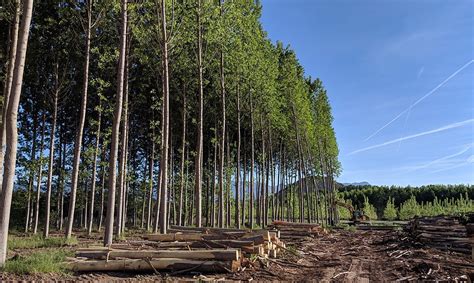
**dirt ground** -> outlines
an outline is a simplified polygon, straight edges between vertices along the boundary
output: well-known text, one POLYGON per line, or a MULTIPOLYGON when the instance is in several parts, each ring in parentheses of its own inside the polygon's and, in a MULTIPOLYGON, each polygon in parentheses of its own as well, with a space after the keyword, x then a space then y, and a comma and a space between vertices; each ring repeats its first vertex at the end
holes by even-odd
POLYGON ((192 274, 162 273, 158 274, 148 273, 135 274, 131 273, 89 273, 57 276, 52 274, 22 275, 0 274, 1 281, 10 280, 53 280, 76 281, 150 281, 164 280, 175 281, 216 281, 220 280, 251 281, 286 281, 303 282, 307 281, 330 282, 388 282, 433 281, 470 282, 474 280, 474 261, 467 256, 433 249, 428 249, 412 241, 401 231, 359 231, 335 230, 330 233, 313 238, 304 238, 296 240, 286 240, 287 250, 276 259, 253 258, 242 271, 232 274, 192 274))

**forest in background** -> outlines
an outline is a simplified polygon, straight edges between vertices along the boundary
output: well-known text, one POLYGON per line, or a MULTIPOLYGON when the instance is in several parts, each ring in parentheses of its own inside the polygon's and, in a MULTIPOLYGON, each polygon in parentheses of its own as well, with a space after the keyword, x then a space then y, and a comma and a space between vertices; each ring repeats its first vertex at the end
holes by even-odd
MULTIPOLYGON (((371 219, 402 220, 407 220, 417 216, 457 215, 470 212, 474 212, 474 187, 471 185, 429 185, 417 187, 407 186, 408 187, 392 186, 374 186, 370 185, 358 186, 343 186, 338 189, 338 197, 356 207, 363 210, 371 219)), ((342 219, 347 219, 350 217, 346 209, 338 208, 342 219)))

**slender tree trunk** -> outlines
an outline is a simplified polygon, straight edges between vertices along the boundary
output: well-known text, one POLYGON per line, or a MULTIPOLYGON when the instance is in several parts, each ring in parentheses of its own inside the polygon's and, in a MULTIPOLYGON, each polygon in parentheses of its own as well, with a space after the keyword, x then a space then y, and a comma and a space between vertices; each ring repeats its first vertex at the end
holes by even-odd
MULTIPOLYGON (((88 217, 89 198, 88 193, 88 181, 86 177, 83 177, 82 180, 83 180, 84 196, 84 201, 85 205, 83 209, 83 215, 81 219, 81 225, 79 225, 85 229, 87 229, 88 217)), ((89 171, 88 165, 85 169, 85 171, 89 171)))
POLYGON ((0 267, 4 266, 6 261, 8 233, 10 216, 11 204, 15 174, 18 138, 17 119, 18 109, 21 93, 25 61, 32 13, 33 5, 33 0, 25 0, 23 3, 23 14, 22 21, 18 35, 18 44, 16 52, 16 58, 11 87, 10 96, 7 109, 5 114, 6 118, 5 122, 6 130, 6 146, 2 188, 0 199, 0 267))
POLYGON ((168 213, 168 223, 170 223, 174 224, 175 207, 175 203, 174 180, 173 164, 174 156, 173 143, 172 136, 172 132, 169 133, 170 138, 169 155, 169 179, 168 184, 170 189, 169 190, 167 202, 168 208, 167 207, 168 213))
POLYGON ((197 143, 195 165, 195 207, 196 211, 195 215, 196 219, 195 224, 198 228, 202 226, 202 216, 201 218, 202 210, 202 174, 203 152, 203 74, 202 51, 202 37, 201 14, 202 7, 201 6, 201 0, 197 0, 197 42, 198 52, 197 56, 198 66, 199 99, 198 104, 199 104, 198 111, 198 126, 197 143))
MULTIPOLYGON (((231 173, 227 171, 226 176, 226 185, 225 183, 226 191, 226 227, 230 227, 231 217, 231 203, 230 199, 231 183, 231 173)), ((227 166, 225 166, 229 169, 231 168, 230 157, 230 143, 228 133, 227 131, 226 136, 227 142, 226 146, 227 158, 227 166)))
POLYGON ((327 196, 327 182, 325 177, 325 173, 323 161, 322 151, 320 141, 318 141, 318 147, 320 163, 320 170, 322 178, 322 181, 324 193, 324 222, 327 226, 328 222, 328 215, 327 196))
POLYGON ((276 219, 281 220, 280 207, 280 200, 282 196, 281 191, 282 185, 281 187, 280 178, 282 174, 282 162, 283 160, 282 155, 282 151, 283 145, 284 144, 280 143, 280 148, 279 152, 276 166, 278 166, 278 173, 276 182, 276 186, 275 205, 275 217, 276 219))
MULTIPOLYGON (((224 56, 223 47, 221 44, 220 53, 220 78, 221 98, 222 114, 221 119, 222 127, 221 131, 220 148, 219 176, 219 213, 218 224, 220 228, 224 228, 224 164, 225 160, 224 156, 225 152, 225 146, 226 124, 226 98, 225 87, 224 64, 224 56)), ((219 0, 220 9, 220 13, 221 19, 223 16, 223 11, 222 0, 219 0)))
MULTIPOLYGON (((155 211, 155 217, 153 225, 153 233, 157 233, 159 228, 160 214, 161 203, 162 199, 161 200, 162 180, 161 159, 162 156, 160 156, 160 162, 158 179, 157 186, 157 199, 156 203, 154 207, 155 211)), ((165 126, 163 122, 165 119, 165 111, 162 111, 161 120, 161 145, 165 144, 164 143, 164 126, 165 126)), ((162 74, 162 79, 163 81, 164 77, 162 74)), ((162 145, 160 149, 161 151, 162 149, 162 145)))
POLYGON ((63 158, 63 136, 61 127, 59 127, 58 131, 59 139, 58 154, 59 160, 57 166, 58 176, 56 184, 57 188, 56 203, 56 228, 57 230, 61 230, 60 225, 60 210, 61 202, 62 180, 62 173, 64 161, 63 158))
MULTIPOLYGON (((269 141, 267 141, 268 147, 267 147, 269 152, 268 157, 266 161, 266 165, 265 182, 265 189, 264 208, 264 220, 263 224, 265 228, 268 224, 269 201, 269 191, 270 171, 270 159, 272 158, 271 153, 271 149, 270 151, 271 146, 269 141)), ((269 136, 268 132, 266 136, 269 136)))
MULTIPOLYGON (((18 36, 20 17, 20 0, 14 0, 13 2, 15 9, 13 21, 11 25, 9 40, 8 51, 9 56, 6 76, 4 88, 3 103, 0 109, 0 174, 4 173, 3 172, 4 156, 5 152, 4 151, 6 135, 6 112, 9 102, 13 79, 17 49, 18 41, 18 36)), ((2 190, 2 181, 0 178, 0 195, 2 190)))
POLYGON ((262 149, 262 163, 261 170, 260 203, 260 224, 263 228, 264 227, 266 222, 265 217, 266 219, 266 210, 265 212, 266 204, 266 197, 265 192, 266 184, 265 180, 266 176, 265 172, 266 164, 266 152, 265 135, 263 118, 264 117, 260 116, 261 129, 262 149))
POLYGON ((51 198, 52 182, 53 167, 54 157, 54 152, 55 134, 57 119, 57 113, 59 93, 59 80, 58 76, 59 68, 58 63, 56 63, 55 79, 56 83, 53 100, 53 113, 51 129, 50 135, 49 156, 48 174, 47 185, 46 207, 45 216, 45 226, 43 235, 46 239, 49 235, 50 217, 51 198))
POLYGON ((128 46, 129 40, 126 40, 125 55, 125 62, 123 78, 123 111, 122 132, 122 138, 119 161, 118 191, 119 193, 117 203, 118 201, 116 219, 115 234, 119 237, 121 237, 124 206, 125 193, 124 195, 125 187, 125 183, 126 155, 127 140, 128 132, 127 134, 128 116, 128 46))
POLYGON ((162 134, 163 136, 163 141, 161 153, 160 170, 162 173, 161 186, 160 227, 160 233, 165 234, 167 233, 167 223, 168 215, 166 199, 168 199, 168 161, 169 139, 169 84, 168 61, 168 42, 166 20, 166 4, 165 0, 161 0, 161 23, 162 43, 163 65, 163 114, 164 112, 163 120, 164 130, 162 134))
POLYGON ((37 234, 38 225, 39 219, 40 199, 41 193, 42 173, 43 169, 43 165, 42 163, 43 159, 44 143, 46 123, 46 117, 44 112, 42 115, 42 125, 41 136, 40 147, 38 175, 36 192, 35 211, 35 216, 33 232, 35 234, 37 234))
POLYGON ((216 184, 217 156, 218 152, 217 151, 218 144, 217 146, 217 140, 214 144, 214 159, 213 166, 212 181, 211 200, 211 226, 213 227, 217 226, 215 224, 215 198, 216 188, 216 184))
POLYGON ((253 193, 254 185, 254 165, 255 161, 254 154, 255 150, 254 131, 254 122, 253 103, 252 94, 250 94, 250 107, 251 129, 251 158, 250 173, 249 171, 250 177, 250 182, 249 203, 249 224, 251 229, 253 229, 253 225, 254 221, 253 216, 253 210, 254 202, 253 204, 254 192, 253 193))
POLYGON ((209 227, 210 223, 210 177, 208 173, 207 176, 206 180, 207 180, 205 196, 205 207, 206 219, 205 226, 208 227, 209 227))
POLYGON ((78 181, 80 157, 81 155, 83 132, 87 107, 88 85, 90 53, 91 28, 92 22, 92 0, 87 1, 87 19, 86 34, 85 38, 86 42, 85 51, 84 72, 83 81, 82 97, 79 122, 76 133, 76 138, 74 146, 74 155, 73 168, 71 182, 71 188, 69 204, 68 221, 66 229, 66 238, 70 238, 72 234, 72 230, 74 221, 74 215, 78 181))
POLYGON ((185 156, 186 136, 186 117, 187 113, 186 94, 186 89, 184 86, 183 93, 183 103, 182 126, 182 138, 181 153, 180 176, 180 189, 179 202, 178 221, 178 225, 181 226, 183 222, 183 216, 186 214, 183 214, 183 205, 184 183, 185 156))
MULTIPOLYGON (((148 202, 147 218, 146 229, 148 232, 151 228, 152 215, 153 199, 153 182, 154 177, 153 175, 154 171, 154 167, 155 145, 155 130, 156 129, 152 128, 152 134, 151 149, 149 165, 149 184, 148 199, 147 204, 148 202)), ((156 196, 159 197, 159 195, 156 196)))
MULTIPOLYGON (((185 197, 189 196, 189 208, 185 205, 186 213, 187 211, 188 217, 187 222, 185 221, 184 223, 188 223, 188 226, 191 226, 193 222, 193 206, 194 202, 193 198, 194 194, 189 192, 189 169, 190 163, 186 161, 186 168, 185 187, 186 192, 185 197)), ((186 160, 189 160, 189 148, 188 146, 186 153, 186 160)), ((184 204, 188 203, 187 199, 184 204)), ((193 192, 193 190, 190 191, 193 192)))
MULTIPOLYGON (((31 203, 31 197, 33 192, 34 178, 35 174, 35 170, 31 167, 29 174, 29 178, 27 192, 27 206, 25 226, 25 233, 27 233, 30 227, 30 220, 32 212, 31 203)), ((33 128, 32 143, 32 147, 30 161, 33 165, 36 159, 37 133, 37 123, 38 117, 37 112, 33 110, 33 128)))
POLYGON ((186 155, 185 169, 185 173, 184 190, 184 198, 183 203, 184 201, 183 210, 183 219, 181 224, 184 226, 187 222, 188 224, 188 194, 189 196, 188 187, 188 179, 189 161, 188 163, 189 157, 189 148, 187 147, 185 147, 186 155))
MULTIPOLYGON (((240 122, 241 117, 240 112, 240 86, 241 85, 237 84, 237 138, 237 148, 236 165, 235 188, 235 224, 236 228, 240 229, 241 225, 240 224, 240 196, 240 172, 241 168, 240 159, 241 151, 240 153, 241 147, 241 133, 240 126, 241 120, 240 122)), ((242 208, 243 210, 243 205, 242 208)))
MULTIPOLYGON (((243 172, 242 191, 242 208, 241 223, 245 228, 246 216, 246 212, 245 208, 246 200, 246 185, 247 179, 246 175, 247 171, 247 161, 245 151, 244 152, 243 172)), ((244 144, 245 146, 245 142, 244 140, 244 144)))
POLYGON ((269 150, 270 154, 269 155, 271 182, 271 212, 272 210, 271 217, 272 221, 274 221, 276 217, 275 208, 275 202, 276 198, 275 191, 275 172, 274 155, 273 151, 272 134, 270 129, 269 138, 269 150))
POLYGON ((101 101, 99 101, 98 118, 97 123, 96 138, 95 136, 96 142, 94 151, 93 162, 92 180, 91 189, 91 200, 89 210, 89 215, 87 231, 88 235, 91 235, 92 231, 94 210, 95 202, 96 180, 97 168, 97 160, 99 152, 100 141, 101 127, 101 120, 102 116, 101 101))
MULTIPOLYGON (((106 168, 105 161, 106 155, 106 151, 103 145, 101 159, 101 164, 102 162, 101 169, 102 172, 101 177, 101 197, 99 213, 98 230, 100 232, 102 227, 104 212, 105 191, 106 168)), ((104 145, 105 144, 105 140, 103 138, 103 144, 104 145)))
POLYGON ((124 88, 125 58, 126 54, 127 28, 127 0, 121 0, 121 13, 120 46, 120 52, 117 77, 117 92, 113 124, 112 127, 111 146, 109 162, 109 172, 107 212, 106 219, 106 223, 104 239, 104 246, 109 246, 112 244, 113 236, 115 201, 117 161, 117 157, 119 142, 119 131, 122 112, 122 108, 124 88))
MULTIPOLYGON (((127 220, 127 216, 128 198, 129 200, 128 194, 129 188, 128 171, 128 167, 129 145, 129 127, 130 127, 128 118, 127 117, 127 122, 125 130, 126 134, 125 147, 124 168, 123 179, 123 203, 122 216, 121 233, 123 234, 125 231, 125 227, 127 220)), ((126 87, 126 92, 128 92, 128 87, 126 87)))
POLYGON ((67 146, 66 142, 63 143, 62 162, 62 169, 60 175, 61 173, 61 192, 60 209, 59 218, 60 216, 59 226, 59 230, 63 230, 64 218, 64 199, 65 195, 64 193, 65 185, 65 181, 64 174, 66 171, 66 158, 67 146))
POLYGON ((146 158, 144 171, 143 176, 144 174, 143 184, 144 182, 143 191, 142 205, 141 216, 141 229, 145 228, 145 212, 146 208, 147 190, 147 186, 148 182, 146 182, 146 176, 149 169, 150 168, 146 168, 150 166, 149 164, 151 160, 152 159, 147 158, 148 156, 148 151, 147 149, 145 156, 146 158))

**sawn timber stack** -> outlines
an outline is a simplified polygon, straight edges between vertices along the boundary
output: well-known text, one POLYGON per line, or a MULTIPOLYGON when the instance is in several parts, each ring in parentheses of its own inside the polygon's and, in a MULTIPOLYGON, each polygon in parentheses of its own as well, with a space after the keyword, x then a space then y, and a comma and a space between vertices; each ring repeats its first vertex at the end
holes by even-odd
POLYGON ((170 230, 174 233, 166 234, 151 234, 143 236, 143 240, 136 240, 113 244, 109 247, 97 247, 81 248, 76 251, 76 257, 70 260, 68 264, 72 270, 81 272, 88 271, 148 271, 195 272, 212 273, 235 272, 245 266, 252 255, 276 258, 279 252, 287 247, 279 238, 279 230, 244 230, 232 229, 198 228, 194 229, 176 226, 172 226, 170 230))

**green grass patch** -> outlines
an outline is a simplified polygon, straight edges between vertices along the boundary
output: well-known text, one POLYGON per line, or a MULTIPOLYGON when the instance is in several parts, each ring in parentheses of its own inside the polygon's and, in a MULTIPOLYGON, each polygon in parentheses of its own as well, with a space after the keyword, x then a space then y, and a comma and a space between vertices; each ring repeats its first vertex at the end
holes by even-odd
POLYGON ((10 235, 8 239, 8 249, 12 250, 17 249, 29 249, 40 248, 59 247, 75 245, 79 242, 77 240, 75 237, 68 239, 61 237, 54 237, 44 238, 41 236, 37 235, 25 237, 10 235))
POLYGON ((50 251, 44 251, 33 253, 29 255, 25 256, 16 256, 6 261, 3 271, 8 273, 23 274, 46 273, 67 273, 65 261, 66 257, 74 255, 72 251, 56 250, 52 250, 50 251))

